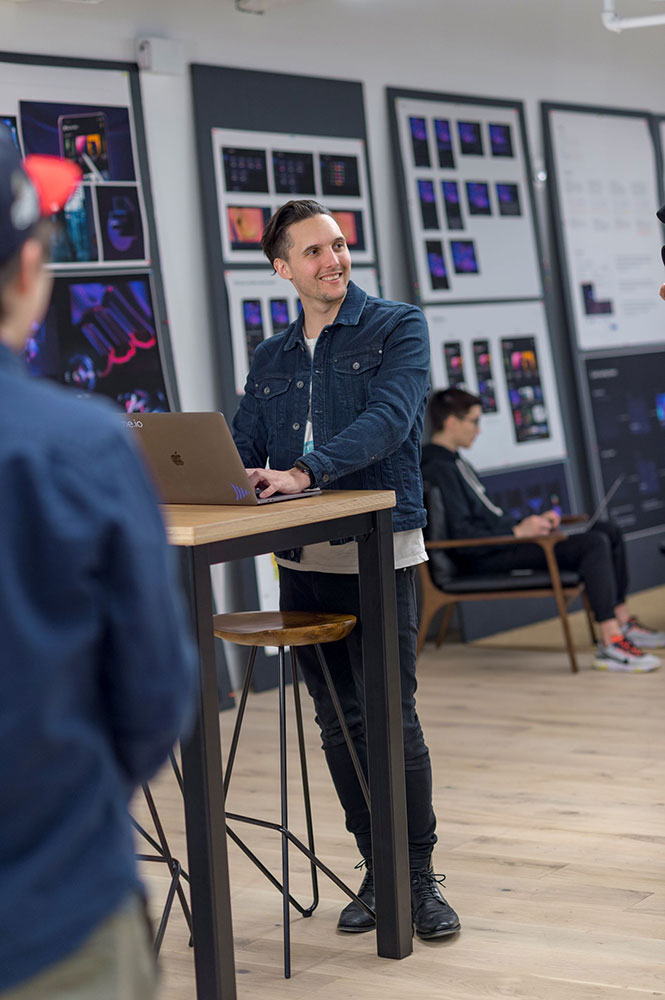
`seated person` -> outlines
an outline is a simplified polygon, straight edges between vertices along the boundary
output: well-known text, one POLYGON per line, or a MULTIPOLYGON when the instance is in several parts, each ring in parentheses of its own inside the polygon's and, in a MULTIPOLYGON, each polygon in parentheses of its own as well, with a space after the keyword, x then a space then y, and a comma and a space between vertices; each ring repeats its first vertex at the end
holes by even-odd
MULTIPOLYGON (((432 394, 428 410, 432 434, 431 444, 424 445, 421 464, 423 480, 442 491, 450 538, 465 538, 514 534, 519 538, 548 534, 559 527, 561 517, 553 510, 530 516, 517 523, 490 500, 471 465, 459 455, 458 449, 470 447, 478 435, 482 410, 479 398, 458 388, 451 388, 432 394)), ((665 645, 665 634, 646 627, 629 614, 626 604, 627 578, 625 546, 619 529, 614 524, 597 522, 591 530, 565 538, 554 547, 560 569, 578 572, 584 582, 602 637, 592 665, 598 669, 637 672, 651 671, 660 667, 660 659, 643 651, 665 645)), ((545 556, 540 546, 522 544, 502 547, 471 547, 449 552, 463 571, 473 573, 499 573, 526 569, 547 570, 545 556)))

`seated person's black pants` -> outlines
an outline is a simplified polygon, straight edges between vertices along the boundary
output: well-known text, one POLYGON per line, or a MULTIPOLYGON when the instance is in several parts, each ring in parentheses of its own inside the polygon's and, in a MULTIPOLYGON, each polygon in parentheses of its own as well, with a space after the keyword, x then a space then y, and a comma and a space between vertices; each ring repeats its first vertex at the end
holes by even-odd
MULTIPOLYGON (((595 618, 599 623, 615 617, 615 607, 625 601, 628 583, 625 547, 620 530, 611 522, 598 522, 591 531, 571 536, 555 545, 555 556, 560 569, 578 572, 584 581, 595 618)), ((543 550, 538 545, 525 543, 496 549, 479 558, 465 558, 463 571, 477 573, 507 572, 523 569, 547 570, 546 562, 543 550)))
MULTIPOLYGON (((323 650, 353 743, 364 771, 367 776, 367 749, 365 730, 358 575, 295 571, 280 566, 280 609, 353 614, 358 618, 358 624, 345 640, 326 644, 323 650)), ((415 671, 418 622, 415 587, 415 567, 395 572, 396 587, 409 848, 410 863, 417 865, 429 858, 437 839, 435 833, 436 821, 432 804, 432 780, 430 756, 415 709, 416 676, 415 671)), ((321 730, 323 750, 338 796, 346 815, 346 827, 355 837, 359 851, 364 858, 371 858, 371 837, 370 818, 360 786, 313 647, 297 647, 296 656, 300 671, 315 705, 317 722, 321 730)))

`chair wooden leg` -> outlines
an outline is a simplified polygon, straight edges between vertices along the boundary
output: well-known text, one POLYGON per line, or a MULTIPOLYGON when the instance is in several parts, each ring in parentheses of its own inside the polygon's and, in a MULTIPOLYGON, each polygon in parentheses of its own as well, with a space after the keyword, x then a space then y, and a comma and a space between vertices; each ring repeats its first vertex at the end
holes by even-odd
POLYGON ((568 618, 565 598, 561 582, 558 565, 552 548, 545 548, 544 550, 551 581, 567 648, 572 672, 578 672, 577 660, 568 618))
POLYGON ((591 643, 594 647, 597 642, 597 638, 594 625, 594 618, 587 591, 583 588, 581 595, 586 614, 590 637, 591 643))
POLYGON ((449 626, 457 602, 452 602, 445 607, 439 631, 436 640, 436 648, 440 647, 443 642, 449 626))

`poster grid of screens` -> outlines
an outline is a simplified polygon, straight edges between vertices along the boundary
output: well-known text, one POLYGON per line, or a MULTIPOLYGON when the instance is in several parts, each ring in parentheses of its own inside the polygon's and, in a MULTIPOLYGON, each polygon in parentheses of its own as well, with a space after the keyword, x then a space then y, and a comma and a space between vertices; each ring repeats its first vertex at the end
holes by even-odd
POLYGON ((455 385, 479 396, 483 410, 479 436, 469 451, 469 461, 481 471, 566 459, 566 450, 545 312, 541 302, 445 306, 426 306, 425 312, 430 332, 432 359, 432 380, 434 390, 455 385))
POLYGON ((483 475, 482 480, 489 498, 517 523, 530 515, 538 515, 550 510, 555 510, 560 516, 577 513, 571 506, 571 497, 566 463, 553 463, 525 468, 516 468, 506 472, 483 475))
POLYGON ((422 303, 537 298, 543 294, 532 208, 528 160, 523 143, 520 112, 513 106, 495 106, 459 101, 396 97, 394 108, 418 294, 422 303))
POLYGON ((264 226, 277 208, 291 199, 312 198, 324 204, 330 209, 344 234, 355 263, 373 263, 375 256, 367 174, 365 144, 363 140, 216 129, 211 130, 223 259, 226 264, 266 264, 260 244, 264 226))
MULTIPOLYGON (((225 278, 228 297, 233 351, 234 376, 236 391, 239 395, 243 393, 246 379, 256 348, 263 340, 282 332, 298 316, 301 306, 296 292, 291 283, 264 269, 245 269, 226 270, 225 278)), ((379 292, 376 269, 367 267, 353 267, 352 278, 355 283, 370 295, 377 296, 379 292)))
POLYGON ((649 117, 587 110, 565 110, 544 106, 544 121, 551 159, 550 169, 558 206, 558 236, 565 261, 564 273, 573 321, 573 333, 579 352, 596 351, 662 342, 665 336, 665 313, 656 291, 664 278, 660 254, 662 230, 654 214, 660 203, 654 146, 650 131, 649 117))
POLYGON ((50 378, 83 393, 98 393, 110 398, 127 413, 170 409, 158 339, 159 322, 156 312, 146 214, 138 158, 129 73, 121 71, 6 63, 0 82, 0 124, 8 128, 21 155, 37 154, 62 156, 78 163, 83 172, 83 181, 62 212, 52 218, 51 268, 55 278, 52 298, 46 318, 29 339, 24 354, 27 369, 33 375, 50 378))
POLYGON ((665 522, 665 350, 651 352, 597 355, 585 359, 584 363, 595 445, 599 495, 605 495, 619 478, 623 477, 609 505, 609 516, 628 534, 660 529, 665 522))

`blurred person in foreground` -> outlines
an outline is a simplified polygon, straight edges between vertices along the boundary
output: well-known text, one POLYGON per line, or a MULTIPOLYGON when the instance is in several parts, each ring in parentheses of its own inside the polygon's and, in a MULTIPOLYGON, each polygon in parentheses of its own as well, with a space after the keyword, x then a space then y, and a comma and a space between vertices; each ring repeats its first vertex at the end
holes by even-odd
POLYGON ((0 552, 1 707, 0 714, 0 1000, 148 1000, 154 995, 155 969, 128 812, 130 795, 159 768, 191 715, 196 673, 195 652, 188 636, 161 519, 148 478, 117 415, 104 403, 78 399, 68 390, 28 377, 20 356, 33 325, 43 320, 53 283, 45 266, 52 232, 46 218, 61 209, 78 184, 78 167, 53 157, 29 157, 23 165, 8 132, 0 126, 0 552))

